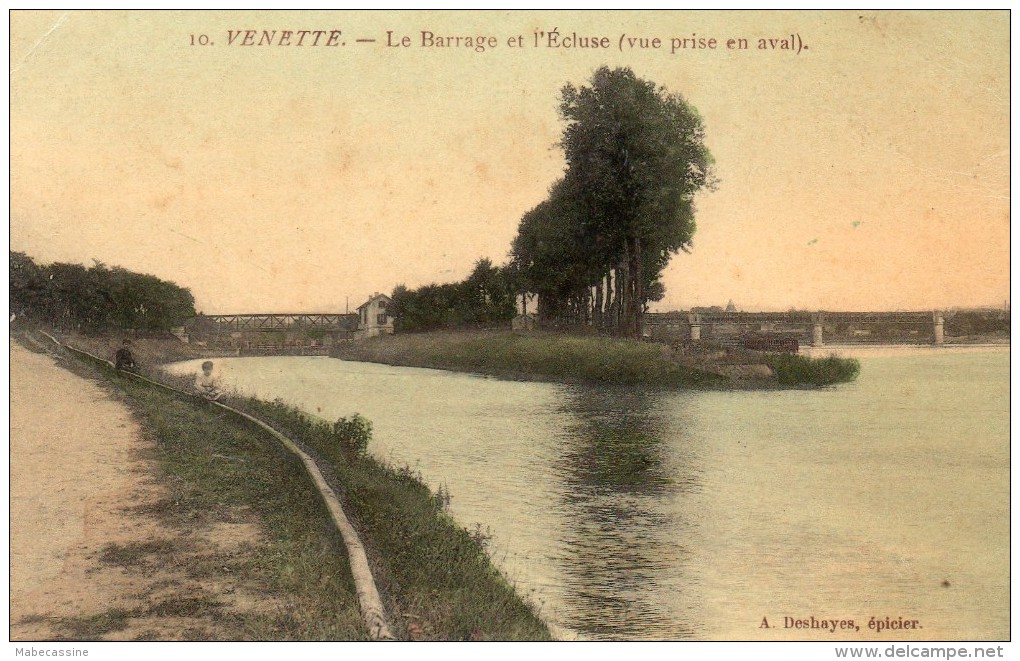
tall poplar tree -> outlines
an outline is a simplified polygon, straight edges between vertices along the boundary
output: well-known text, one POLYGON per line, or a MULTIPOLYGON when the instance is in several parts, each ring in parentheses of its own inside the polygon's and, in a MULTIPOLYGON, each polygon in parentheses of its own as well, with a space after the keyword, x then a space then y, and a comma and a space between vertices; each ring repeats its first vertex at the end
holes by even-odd
POLYGON ((561 145, 568 165, 563 180, 552 189, 550 199, 525 216, 512 252, 519 269, 526 272, 528 264, 544 265, 523 277, 535 294, 559 297, 551 307, 563 309, 571 298, 584 301, 591 322, 625 336, 640 337, 642 313, 649 299, 662 296, 660 277, 671 256, 690 247, 695 229, 693 196, 710 182, 712 158, 704 143, 704 129, 698 112, 681 97, 636 76, 631 69, 602 67, 594 73, 588 86, 563 86, 559 111, 566 124, 561 145), (534 237, 545 234, 548 238, 541 246, 541 260, 521 249, 535 246, 534 237), (553 291, 541 281, 553 277, 552 265, 563 270, 553 291), (555 232, 542 231, 545 223, 555 223, 555 232), (569 296, 562 291, 564 283, 575 287, 569 296))

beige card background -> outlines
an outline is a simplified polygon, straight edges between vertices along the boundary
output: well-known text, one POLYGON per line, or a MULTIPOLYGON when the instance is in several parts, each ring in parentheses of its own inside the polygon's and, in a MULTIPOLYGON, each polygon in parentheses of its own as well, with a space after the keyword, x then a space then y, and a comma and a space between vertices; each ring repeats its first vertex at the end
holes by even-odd
POLYGON ((598 65, 625 66, 687 98, 703 115, 719 185, 699 196, 694 253, 675 257, 664 277, 667 293, 658 311, 735 302, 740 309, 923 309, 1002 304, 1009 294, 1009 12, 515 12, 227 13, 189 12, 14 12, 11 16, 11 247, 41 261, 106 262, 168 278, 190 288, 205 313, 340 311, 375 291, 462 279, 480 256, 503 262, 521 215, 541 201, 563 168, 556 103, 562 84, 583 84, 598 65), (245 46, 239 30, 278 31, 321 30, 320 46, 245 46), (423 30, 438 36, 492 36, 494 48, 423 47, 423 30), (555 29, 561 37, 607 37, 610 48, 551 47, 547 33, 555 29), (715 48, 673 48, 681 39, 715 40, 715 48), (341 30, 337 47, 326 46, 330 30, 341 30), (410 47, 388 47, 406 35, 410 47))

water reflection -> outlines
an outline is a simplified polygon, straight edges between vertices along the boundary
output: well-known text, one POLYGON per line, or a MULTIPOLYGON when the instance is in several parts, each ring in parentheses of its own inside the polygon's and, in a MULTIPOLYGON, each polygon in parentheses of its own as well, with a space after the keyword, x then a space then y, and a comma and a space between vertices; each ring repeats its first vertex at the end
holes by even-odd
POLYGON ((687 618, 676 618, 677 604, 690 596, 684 588, 694 579, 686 560, 691 556, 684 539, 674 532, 691 528, 691 521, 678 520, 678 512, 669 505, 697 486, 697 471, 694 465, 676 465, 671 452, 678 443, 669 417, 663 409, 662 395, 634 390, 579 388, 566 392, 560 412, 565 413, 567 432, 552 471, 562 484, 559 496, 564 521, 561 557, 555 558, 563 578, 564 601, 571 605, 569 626, 589 638, 636 639, 677 639, 694 637, 695 628, 687 618), (676 586, 674 590, 662 590, 667 585, 676 586))

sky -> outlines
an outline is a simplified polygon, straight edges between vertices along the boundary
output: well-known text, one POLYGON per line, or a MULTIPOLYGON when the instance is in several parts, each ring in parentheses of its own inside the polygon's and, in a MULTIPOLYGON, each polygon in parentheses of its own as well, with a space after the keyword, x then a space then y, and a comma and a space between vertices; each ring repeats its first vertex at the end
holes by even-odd
POLYGON ((630 66, 636 74, 683 96, 702 116, 718 184, 696 198, 697 228, 691 253, 675 255, 663 275, 667 295, 653 310, 733 303, 743 310, 915 310, 1001 304, 1009 298, 1009 13, 994 12, 581 12, 15 12, 10 14, 10 248, 41 262, 105 263, 159 276, 189 288, 203 313, 338 312, 355 308, 375 292, 463 279, 482 256, 504 263, 521 216, 543 200, 564 169, 557 105, 563 84, 582 85, 599 66, 630 66), (423 41, 423 31, 444 37, 495 37, 496 47, 438 47, 423 41), (277 31, 273 46, 244 46, 244 30, 277 31), (565 46, 573 36, 605 38, 608 49, 565 46), (323 31, 319 46, 295 45, 300 30, 323 31), (683 39, 716 39, 715 48, 672 48, 683 39), (742 38, 749 48, 727 48, 727 40, 742 38), (283 30, 292 30, 291 45, 279 45, 283 30), (332 29, 340 46, 326 46, 332 29), (801 50, 782 50, 785 39, 801 50), (557 29, 561 45, 548 42, 557 29))

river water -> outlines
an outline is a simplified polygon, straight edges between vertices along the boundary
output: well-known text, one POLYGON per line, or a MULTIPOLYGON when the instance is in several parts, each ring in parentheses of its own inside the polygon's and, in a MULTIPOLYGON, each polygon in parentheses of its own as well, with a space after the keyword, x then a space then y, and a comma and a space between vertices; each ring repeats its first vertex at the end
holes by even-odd
MULTIPOLYGON (((599 388, 504 381, 480 376, 307 357, 218 359, 225 386, 266 399, 280 398, 328 419, 360 412, 374 423, 370 452, 394 465, 414 467, 434 489, 441 485, 453 495, 449 511, 463 526, 489 532, 489 553, 522 595, 534 602, 559 637, 604 640, 1000 640, 1009 639, 1009 348, 933 349, 858 350, 863 372, 856 383, 817 390, 750 392, 649 392, 632 388, 599 388), (915 629, 869 629, 871 622, 909 622, 915 629), (821 621, 854 622, 834 630, 821 621)), ((197 361, 174 365, 175 372, 196 371, 197 361)))

